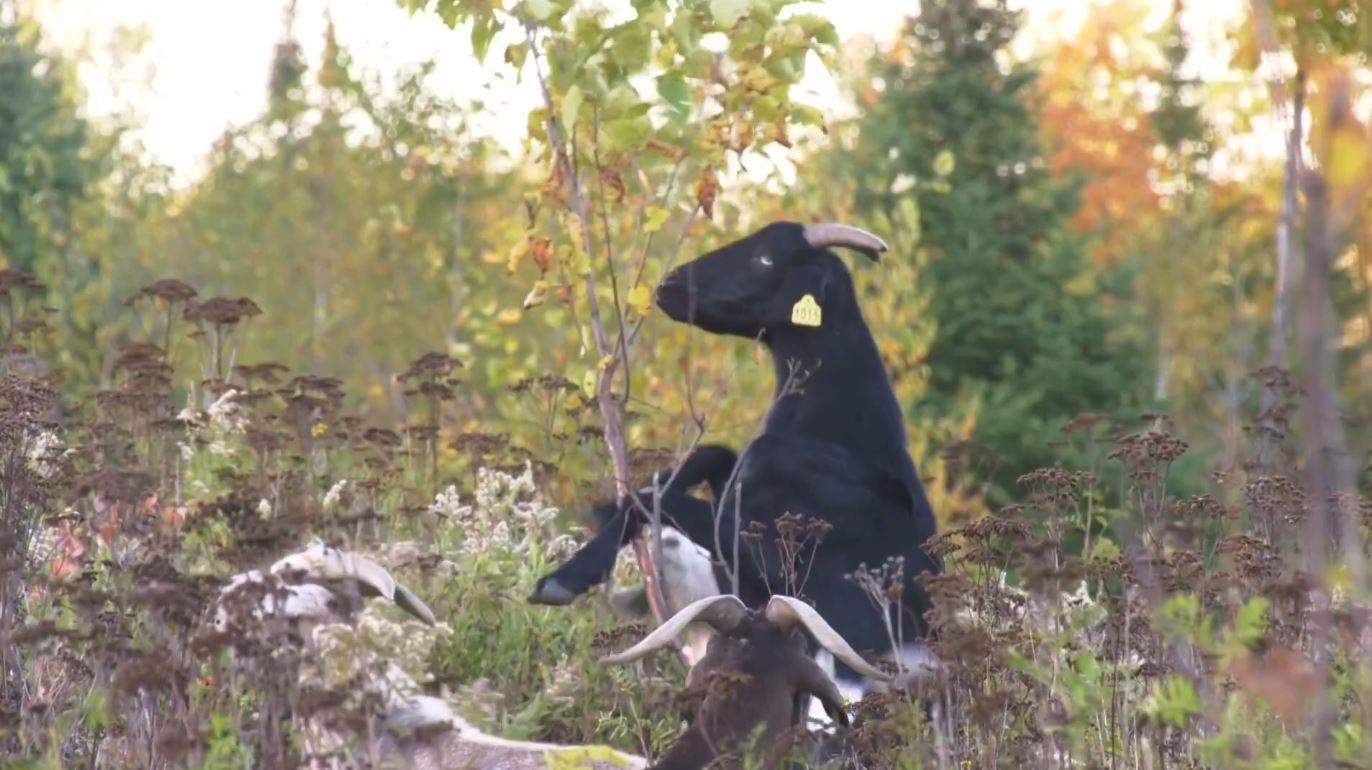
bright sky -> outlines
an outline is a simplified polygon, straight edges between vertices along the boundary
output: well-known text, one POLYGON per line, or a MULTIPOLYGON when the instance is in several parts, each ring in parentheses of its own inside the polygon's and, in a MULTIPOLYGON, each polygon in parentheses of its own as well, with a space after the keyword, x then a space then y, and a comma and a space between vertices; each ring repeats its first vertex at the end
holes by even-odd
MULTIPOLYGON (((250 121, 264 109, 271 52, 281 35, 286 0, 28 0, 27 5, 38 12, 51 41, 62 47, 88 46, 100 64, 82 72, 91 115, 131 113, 142 123, 141 140, 158 159, 171 164, 182 182, 194 176, 210 144, 228 127, 250 121), (112 59, 121 26, 142 30, 148 44, 132 62, 112 59)), ((319 61, 326 12, 333 17, 340 40, 364 71, 385 77, 431 57, 439 63, 434 86, 455 97, 477 96, 493 84, 501 99, 489 108, 484 127, 500 136, 521 137, 528 108, 537 98, 529 83, 517 87, 496 67, 481 67, 471 55, 466 35, 446 28, 432 13, 410 17, 394 0, 297 0, 296 34, 310 63, 319 61)), ((820 0, 812 7, 832 20, 842 38, 865 34, 884 42, 897 33, 902 17, 918 9, 918 0, 820 0)), ((1207 59, 1227 59, 1224 26, 1247 0, 1203 0, 1190 3, 1186 23, 1207 59)), ((1028 5, 1029 39, 1042 41, 1070 34, 1093 0, 1022 0, 1014 5, 1028 5)), ((811 66, 800 99, 829 110, 840 108, 840 97, 830 78, 811 66)), ((1173 0, 1153 0, 1159 21, 1169 12, 1173 0)))

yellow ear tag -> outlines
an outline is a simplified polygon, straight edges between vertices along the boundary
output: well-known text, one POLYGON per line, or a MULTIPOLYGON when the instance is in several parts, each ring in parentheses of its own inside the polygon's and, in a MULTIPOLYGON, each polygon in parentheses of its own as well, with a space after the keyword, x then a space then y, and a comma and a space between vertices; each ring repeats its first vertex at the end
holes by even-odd
POLYGON ((822 309, 811 294, 805 294, 793 306, 791 313, 791 322, 795 325, 802 326, 817 327, 821 326, 822 316, 822 309))

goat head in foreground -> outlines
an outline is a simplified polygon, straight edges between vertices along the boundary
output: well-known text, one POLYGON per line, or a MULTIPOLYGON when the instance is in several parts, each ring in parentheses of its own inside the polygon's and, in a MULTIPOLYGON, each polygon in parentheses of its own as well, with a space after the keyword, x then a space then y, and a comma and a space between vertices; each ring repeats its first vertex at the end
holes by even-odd
POLYGON ((726 594, 704 598, 689 604, 631 648, 601 659, 606 663, 629 663, 669 644, 691 623, 706 623, 715 630, 704 657, 689 671, 687 687, 704 689, 705 695, 689 728, 650 770, 698 770, 723 760, 738 761, 743 751, 757 752, 766 768, 776 767, 786 754, 783 737, 803 721, 803 696, 814 696, 837 725, 850 725, 838 687, 808 654, 801 628, 809 632, 822 647, 867 678, 887 683, 892 677, 864 660, 813 608, 793 597, 774 595, 761 613, 748 609, 738 597, 726 594))

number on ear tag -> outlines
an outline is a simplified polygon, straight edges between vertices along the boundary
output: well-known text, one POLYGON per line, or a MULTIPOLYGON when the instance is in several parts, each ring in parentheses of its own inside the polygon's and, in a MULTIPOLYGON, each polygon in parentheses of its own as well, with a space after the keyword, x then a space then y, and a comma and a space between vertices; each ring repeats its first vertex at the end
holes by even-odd
POLYGON ((791 313, 791 322, 796 326, 821 327, 822 315, 822 309, 811 294, 804 294, 793 306, 791 313))

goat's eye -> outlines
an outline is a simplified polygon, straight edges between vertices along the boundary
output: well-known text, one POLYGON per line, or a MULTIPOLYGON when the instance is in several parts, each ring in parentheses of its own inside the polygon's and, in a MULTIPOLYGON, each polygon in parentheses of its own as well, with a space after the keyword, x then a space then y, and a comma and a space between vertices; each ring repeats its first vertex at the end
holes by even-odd
POLYGON ((773 265, 773 261, 771 257, 765 254, 757 256, 757 260, 762 266, 766 267, 770 267, 773 265))

